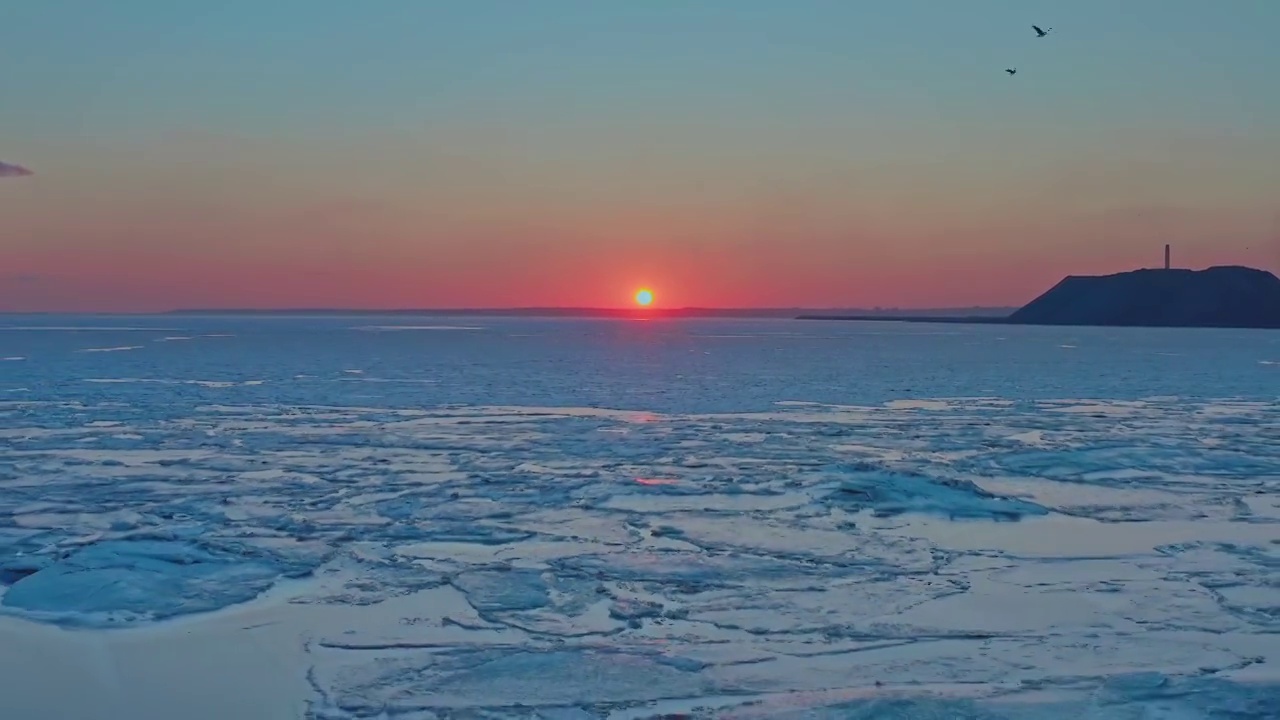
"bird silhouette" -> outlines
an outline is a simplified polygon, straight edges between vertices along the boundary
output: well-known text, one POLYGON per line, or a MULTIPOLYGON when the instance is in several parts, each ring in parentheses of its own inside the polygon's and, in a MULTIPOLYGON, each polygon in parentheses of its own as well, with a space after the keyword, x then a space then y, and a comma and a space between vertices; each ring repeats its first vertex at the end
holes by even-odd
POLYGON ((1016 74, 1017 70, 1016 68, 1008 68, 1004 70, 1006 71, 1005 72, 1012 76, 1012 75, 1016 74))
POLYGON ((1036 33, 1038 37, 1043 37, 1047 36, 1052 29, 1044 30, 1038 26, 1034 25, 1032 27, 1036 33))

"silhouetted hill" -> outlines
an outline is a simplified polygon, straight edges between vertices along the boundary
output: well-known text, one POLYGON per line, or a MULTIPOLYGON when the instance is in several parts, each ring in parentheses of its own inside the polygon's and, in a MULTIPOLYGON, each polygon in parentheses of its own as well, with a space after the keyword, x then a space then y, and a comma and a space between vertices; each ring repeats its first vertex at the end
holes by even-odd
POLYGON ((1198 271, 1179 269, 1145 269, 1103 276, 1068 276, 1046 292, 1009 316, 1008 321, 1014 324, 1175 327, 1280 328, 1280 279, 1270 272, 1239 266, 1220 266, 1198 271))
POLYGON ((1036 299, 1005 317, 982 316, 976 313, 963 316, 917 313, 909 315, 866 314, 800 315, 799 320, 847 320, 934 323, 1173 327, 1280 328, 1280 279, 1270 272, 1239 266, 1220 266, 1198 271, 1177 269, 1164 270, 1146 269, 1103 276, 1068 276, 1036 299))

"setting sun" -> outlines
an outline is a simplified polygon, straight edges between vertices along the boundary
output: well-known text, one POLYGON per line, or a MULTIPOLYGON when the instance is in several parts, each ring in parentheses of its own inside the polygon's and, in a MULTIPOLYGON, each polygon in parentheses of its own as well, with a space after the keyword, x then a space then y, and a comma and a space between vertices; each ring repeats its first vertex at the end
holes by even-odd
POLYGON ((635 302, 641 306, 648 306, 653 302, 654 298, 653 293, 647 289, 641 289, 635 293, 635 302))

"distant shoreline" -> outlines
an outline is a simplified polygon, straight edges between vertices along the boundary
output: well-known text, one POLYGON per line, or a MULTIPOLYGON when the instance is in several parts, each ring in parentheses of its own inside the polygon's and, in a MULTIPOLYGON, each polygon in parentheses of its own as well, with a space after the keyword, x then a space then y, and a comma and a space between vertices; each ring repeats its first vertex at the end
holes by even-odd
POLYGON ((1242 323, 1238 324, 1191 324, 1163 324, 1130 322, 1126 323, 1116 322, 1107 323, 1097 322, 1041 322, 1021 320, 1008 317, 960 316, 877 316, 857 315, 837 316, 815 315, 801 315, 794 319, 799 320, 854 321, 946 324, 995 325, 1026 327, 1070 327, 1176 329, 1274 330, 1280 330, 1280 327, 1242 323))
POLYGON ((794 319, 801 320, 865 321, 878 322, 973 324, 1002 324, 1006 325, 1019 324, 1012 321, 1006 316, 931 316, 909 315, 898 316, 870 315, 799 315, 794 319))
POLYGON ((724 318, 765 319, 828 318, 864 316, 876 319, 894 319, 927 315, 931 317, 1006 317, 1014 308, 946 308, 922 310, 906 310, 890 309, 875 311, 856 309, 766 308, 690 308, 477 308, 455 309, 281 309, 181 309, 156 314, 167 316, 384 316, 481 317, 626 318, 724 318))

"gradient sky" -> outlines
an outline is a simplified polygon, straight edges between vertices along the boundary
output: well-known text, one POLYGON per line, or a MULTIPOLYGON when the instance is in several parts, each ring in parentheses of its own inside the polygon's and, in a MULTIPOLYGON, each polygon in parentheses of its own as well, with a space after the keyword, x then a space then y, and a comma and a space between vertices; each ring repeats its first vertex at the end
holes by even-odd
POLYGON ((160 310, 178 307, 333 307, 620 306, 646 284, 662 306, 950 306, 1022 304, 1068 273, 1109 272, 1159 264, 1167 241, 1178 265, 1242 264, 1280 270, 1280 2, 1180 0, 632 0, 218 0, 43 0, 8 4, 0 14, 0 160, 32 169, 33 176, 0 178, 0 310, 160 310), (1048 39, 1034 38, 1031 23, 1056 28, 1048 39))

